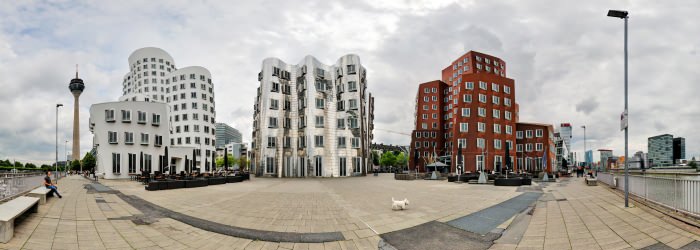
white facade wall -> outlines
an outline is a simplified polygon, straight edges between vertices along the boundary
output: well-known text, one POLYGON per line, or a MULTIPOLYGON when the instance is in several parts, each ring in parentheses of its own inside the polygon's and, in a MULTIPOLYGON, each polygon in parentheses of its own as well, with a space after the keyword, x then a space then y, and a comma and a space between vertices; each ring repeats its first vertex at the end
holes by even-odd
POLYGON ((210 71, 202 67, 194 66, 177 69, 172 57, 165 51, 159 48, 148 47, 135 50, 128 58, 130 71, 124 76, 123 83, 122 100, 142 100, 154 102, 163 102, 169 104, 169 118, 172 125, 172 134, 171 139, 164 143, 168 145, 182 147, 193 147, 198 150, 197 167, 202 171, 210 170, 211 163, 203 161, 204 157, 211 158, 215 153, 215 106, 213 88, 210 71))
POLYGON ((298 65, 289 65, 276 58, 269 58, 263 61, 262 70, 259 75, 260 85, 255 104, 252 165, 256 167, 257 173, 268 176, 285 177, 301 177, 306 176, 329 177, 351 176, 366 173, 371 141, 372 112, 371 97, 366 91, 367 86, 365 70, 357 55, 346 55, 330 66, 321 63, 311 56, 307 56, 298 65), (349 128, 350 120, 355 120, 356 128, 349 128), (339 139, 344 137, 345 145, 339 147, 339 139), (350 100, 355 100, 355 108, 350 108, 350 100), (357 139, 357 145, 353 148, 353 138, 357 139), (338 127, 338 120, 342 120, 343 126, 338 127))

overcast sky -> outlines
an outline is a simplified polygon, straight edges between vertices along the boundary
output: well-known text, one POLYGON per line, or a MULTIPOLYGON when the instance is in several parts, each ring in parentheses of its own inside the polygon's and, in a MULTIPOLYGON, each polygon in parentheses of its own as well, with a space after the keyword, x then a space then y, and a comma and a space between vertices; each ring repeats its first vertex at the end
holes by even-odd
MULTIPOLYGON (((588 148, 610 148, 617 155, 624 155, 624 133, 619 130, 619 118, 623 108, 623 20, 606 17, 607 9, 625 9, 630 11, 629 51, 630 155, 639 150, 647 151, 647 137, 665 133, 685 137, 687 157, 700 156, 700 133, 696 128, 700 119, 700 34, 699 1, 564 1, 557 0, 513 1, 345 1, 306 0, 302 1, 204 1, 193 4, 188 1, 91 1, 87 2, 41 1, 3 1, 0 9, 0 158, 48 164, 55 156, 55 103, 65 104, 59 113, 59 154, 63 159, 64 142, 72 138, 71 124, 73 103, 67 84, 74 75, 74 64, 80 64, 80 75, 87 87, 81 97, 81 154, 90 149, 92 138, 88 126, 90 104, 117 100, 121 93, 122 76, 128 71, 127 57, 136 49, 149 46, 161 47, 172 55, 178 67, 197 65, 210 69, 214 83, 217 121, 231 124, 242 132, 245 140, 250 140, 257 75, 264 57, 277 57, 289 63, 297 63, 306 55, 311 55, 330 65, 344 54, 358 54, 368 71, 369 89, 376 98, 376 128, 410 133, 414 126, 414 101, 418 84, 440 78, 440 70, 469 49, 490 54, 507 61, 508 77, 515 80, 517 101, 520 105, 520 121, 557 124, 569 121, 574 127, 574 150, 583 152, 581 125, 587 125, 588 148)), ((409 144, 410 137, 375 130, 375 143, 409 144)))

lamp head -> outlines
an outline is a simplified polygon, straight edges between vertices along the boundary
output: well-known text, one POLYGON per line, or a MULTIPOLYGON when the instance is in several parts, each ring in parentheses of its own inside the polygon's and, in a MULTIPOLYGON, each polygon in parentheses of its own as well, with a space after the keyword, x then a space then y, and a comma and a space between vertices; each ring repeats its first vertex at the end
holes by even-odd
POLYGON ((64 105, 62 104, 56 104, 57 109, 58 107, 62 107, 64 105))
POLYGON ((612 17, 622 18, 626 18, 628 17, 628 13, 627 11, 619 10, 609 10, 607 16, 612 17))

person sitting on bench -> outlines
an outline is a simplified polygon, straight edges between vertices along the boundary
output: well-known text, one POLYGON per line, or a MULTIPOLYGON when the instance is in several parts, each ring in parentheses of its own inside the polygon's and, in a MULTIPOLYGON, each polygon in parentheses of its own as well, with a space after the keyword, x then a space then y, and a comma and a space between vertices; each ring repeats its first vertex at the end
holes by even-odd
POLYGON ((44 179, 44 185, 47 189, 51 189, 47 195, 49 195, 53 196, 54 192, 59 198, 63 198, 62 197, 58 191, 56 186, 52 181, 50 177, 51 176, 51 172, 50 171, 46 171, 46 175, 44 179))

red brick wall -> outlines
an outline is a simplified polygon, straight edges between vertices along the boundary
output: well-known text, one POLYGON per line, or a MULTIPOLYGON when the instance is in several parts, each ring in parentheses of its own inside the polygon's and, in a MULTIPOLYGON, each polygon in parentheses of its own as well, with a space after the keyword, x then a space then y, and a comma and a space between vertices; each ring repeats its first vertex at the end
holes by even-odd
MULTIPOLYGON (((552 162, 555 162, 555 151, 553 133, 554 133, 552 125, 531 123, 517 123, 517 131, 522 131, 523 135, 522 139, 516 139, 518 145, 522 145, 523 149, 522 152, 517 152, 517 156, 515 161, 517 168, 525 170, 526 161, 528 157, 532 158, 531 163, 531 169, 527 172, 539 172, 538 165, 535 159, 541 157, 547 157, 546 168, 548 172, 552 172, 552 162), (536 144, 540 142, 543 146, 542 151, 537 151, 536 144), (544 131, 542 137, 537 137, 537 129, 544 131), (532 144, 532 151, 527 151, 526 144, 532 144), (527 134, 528 129, 532 131, 532 137, 528 139, 527 134), (523 158, 522 166, 518 165, 518 158, 523 158), (546 150, 546 156, 544 155, 546 150)), ((517 151, 517 144, 516 149, 517 151)))

